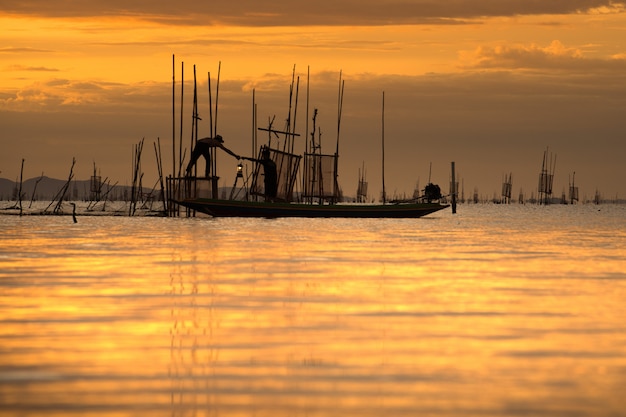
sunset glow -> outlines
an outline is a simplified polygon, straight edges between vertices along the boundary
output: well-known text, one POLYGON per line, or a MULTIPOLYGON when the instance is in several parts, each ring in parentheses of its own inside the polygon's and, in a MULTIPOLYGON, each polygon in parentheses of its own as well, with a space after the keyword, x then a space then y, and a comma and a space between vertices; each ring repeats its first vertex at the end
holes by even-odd
MULTIPOLYGON (((389 98, 389 153, 399 165, 413 164, 409 177, 391 167, 389 174, 398 193, 410 193, 417 180, 425 181, 429 162, 433 162, 438 183, 448 183, 448 162, 455 158, 469 194, 475 186, 488 195, 498 189, 501 173, 513 171, 515 194, 522 187, 528 195, 534 190, 542 151, 549 145, 559 156, 559 170, 555 186, 559 192, 573 170, 579 173, 581 193, 591 195, 597 187, 609 196, 626 196, 623 184, 616 179, 623 170, 624 140, 626 101, 626 15, 623 2, 581 0, 568 5, 527 5, 523 2, 473 3, 470 10, 462 3, 424 0, 401 6, 392 2, 360 2, 358 6, 318 4, 313 11, 309 5, 279 4, 260 7, 256 3, 216 6, 156 3, 142 7, 103 2, 69 5, 35 1, 0 1, 0 43, 0 118, 4 126, 1 139, 7 150, 0 157, 0 176, 15 179, 21 157, 27 159, 27 178, 44 171, 49 176, 63 177, 71 157, 77 157, 79 177, 86 178, 94 159, 110 175, 126 181, 128 149, 141 138, 171 140, 172 55, 176 55, 176 78, 180 81, 183 61, 187 83, 196 64, 203 106, 207 101, 206 84, 209 71, 215 81, 219 62, 225 91, 221 99, 237 101, 238 113, 224 110, 222 125, 234 149, 248 149, 251 85, 267 92, 260 106, 286 97, 293 67, 302 79, 300 103, 304 103, 304 81, 310 67, 312 97, 333 104, 339 71, 346 81, 346 118, 342 134, 350 147, 369 135, 363 148, 343 151, 344 190, 354 188, 358 168, 364 161, 369 168, 373 191, 379 187, 379 157, 374 149, 380 135, 379 116, 366 123, 350 116, 380 112, 379 94, 385 89, 389 98), (96 114, 109 116, 78 127, 74 122, 96 114), (77 144, 73 137, 90 138, 77 144)), ((260 110, 260 120, 287 113, 285 100, 260 110)), ((336 109, 325 106, 319 110, 327 117, 325 131, 332 132, 336 109)), ((152 178, 157 174, 148 161, 145 176, 152 178)), ((301 104, 300 126, 304 129, 305 113, 301 104)))

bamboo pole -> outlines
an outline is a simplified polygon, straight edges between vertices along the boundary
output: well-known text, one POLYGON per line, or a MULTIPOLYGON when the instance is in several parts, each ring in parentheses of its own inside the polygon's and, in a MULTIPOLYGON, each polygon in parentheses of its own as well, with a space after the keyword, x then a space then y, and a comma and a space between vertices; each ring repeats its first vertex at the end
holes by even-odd
POLYGON ((133 212, 133 206, 135 195, 136 171, 137 149, 137 145, 134 145, 132 149, 132 176, 131 191, 129 209, 129 216, 132 216, 133 212))
MULTIPOLYGON (((197 90, 196 71, 196 67, 194 64, 193 69, 193 93, 192 116, 192 124, 190 142, 190 148, 189 148, 192 152, 197 142, 197 134, 198 130, 197 125, 198 117, 197 110, 197 90)), ((194 167, 194 176, 197 175, 197 163, 194 167)))
POLYGON ((145 137, 142 140, 134 147, 133 152, 133 181, 131 189, 131 200, 129 208, 129 216, 134 215, 136 210, 137 195, 141 192, 141 179, 143 175, 140 171, 141 171, 141 156, 145 137))
MULTIPOLYGON (((299 83, 300 79, 299 76, 297 77, 296 88, 295 103, 293 115, 293 129, 291 130, 294 134, 296 131, 297 111, 298 107, 299 89, 299 83)), ((291 153, 294 153, 294 149, 295 137, 291 136, 291 153)))
POLYGON ((251 156, 254 157, 255 153, 256 146, 255 142, 256 122, 256 110, 255 93, 255 89, 253 89, 252 94, 252 108, 251 106, 252 113, 251 115, 252 119, 251 128, 252 126, 251 137, 251 156))
POLYGON ((157 143, 154 143, 154 146, 156 157, 157 166, 161 191, 161 196, 163 204, 163 211, 167 213, 167 204, 165 196, 165 188, 163 178, 163 168, 161 150, 160 139, 161 138, 157 137, 157 143))
POLYGON ((76 204, 73 202, 69 204, 72 205, 72 214, 73 222, 76 223, 77 223, 76 210, 76 204))
POLYGON ((183 150, 182 152, 183 146, 182 147, 183 139, 183 123, 184 91, 184 62, 181 62, 181 86, 180 109, 180 122, 179 145, 179 154, 178 177, 182 176, 181 175, 182 167, 184 159, 183 158, 183 150))
POLYGON ((556 166, 557 155, 555 153, 553 162, 551 165, 550 185, 551 196, 552 194, 552 189, 554 177, 556 166))
MULTIPOLYGON (((170 176, 171 180, 166 180, 166 197, 168 201, 172 198, 172 191, 171 189, 174 183, 174 179, 176 175, 176 114, 175 89, 176 85, 175 80, 175 56, 176 55, 172 54, 172 170, 170 176)), ((174 217, 173 205, 169 207, 170 211, 166 211, 166 216, 170 217, 174 217)))
POLYGON ((287 118, 285 132, 288 132, 285 136, 285 141, 283 147, 283 151, 288 151, 291 147, 290 145, 293 139, 287 134, 291 132, 292 114, 293 92, 294 87, 295 71, 295 64, 292 70, 292 78, 290 86, 289 95, 288 116, 287 118))
POLYGON ((337 128, 336 147, 334 166, 334 177, 333 204, 337 201, 339 195, 338 184, 338 167, 339 147, 340 131, 342 112, 343 100, 344 86, 345 84, 342 79, 342 71, 340 71, 339 78, 338 108, 337 128))
POLYGON ((175 132, 176 128, 175 113, 175 56, 173 53, 172 58, 172 172, 172 178, 176 175, 176 146, 175 132))
POLYGON ((306 106, 305 133, 305 153, 309 153, 308 141, 306 137, 306 134, 308 134, 309 124, 309 115, 310 93, 310 66, 307 66, 307 74, 306 97, 306 106))
POLYGON ((306 155, 309 153, 309 143, 308 139, 309 127, 309 115, 310 93, 310 66, 307 66, 306 94, 305 119, 305 136, 304 140, 305 144, 305 158, 303 166, 302 185, 302 191, 304 195, 309 194, 308 189, 308 185, 306 182, 307 177, 309 174, 308 170, 309 166, 306 155))
POLYGON ((385 94, 383 90, 382 95, 382 130, 381 134, 382 140, 381 139, 382 145, 382 201, 384 205, 386 202, 385 179, 385 116, 385 94))
MULTIPOLYGON (((213 198, 218 198, 218 193, 219 189, 217 181, 218 181, 217 172, 217 149, 212 151, 211 159, 212 169, 211 174, 212 178, 211 183, 212 194, 213 198)), ((218 111, 219 93, 221 70, 221 60, 218 64, 218 72, 216 84, 215 112, 214 128, 213 137, 216 137, 218 133, 218 111)))
POLYGON ((210 72, 207 73, 208 81, 208 89, 209 111, 209 136, 211 137, 215 137, 214 131, 214 127, 213 123, 214 119, 213 112, 212 97, 211 80, 211 76, 210 72))
MULTIPOLYGON (((211 73, 207 72, 208 95, 209 115, 209 136, 213 138, 216 136, 215 131, 214 119, 215 119, 212 100, 211 73)), ((216 168, 214 162, 215 152, 209 150, 210 154, 210 159, 205 162, 210 165, 210 171, 212 177, 216 168)), ((213 188, 211 179, 207 178, 208 181, 210 181, 211 189, 211 195, 213 198, 213 188)))
POLYGON ((451 167, 452 189, 451 193, 452 207, 452 214, 456 214, 456 207, 457 203, 456 194, 457 193, 456 186, 455 162, 453 160, 451 163, 451 167))
POLYGON ((218 129, 217 130, 218 112, 219 88, 220 84, 221 66, 221 61, 219 61, 218 66, 218 71, 216 84, 216 88, 215 109, 215 113, 214 130, 214 134, 213 136, 217 135, 218 129))
POLYGON ((22 193, 23 175, 23 171, 25 159, 23 157, 21 163, 20 178, 20 182, 18 192, 18 200, 20 216, 22 215, 22 193))
POLYGON ((73 168, 75 164, 75 158, 73 158, 71 167, 67 182, 64 185, 59 191, 53 200, 44 211, 45 213, 48 209, 56 200, 58 196, 58 202, 53 211, 56 214, 60 211, 63 199, 68 188, 73 178, 73 168))

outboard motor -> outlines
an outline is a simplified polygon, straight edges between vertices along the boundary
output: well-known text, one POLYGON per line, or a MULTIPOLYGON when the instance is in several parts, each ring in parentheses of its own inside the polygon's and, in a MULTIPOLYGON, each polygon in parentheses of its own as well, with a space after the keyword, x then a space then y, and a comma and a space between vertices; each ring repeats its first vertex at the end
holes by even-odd
POLYGON ((438 200, 442 198, 441 191, 439 186, 435 184, 429 183, 425 188, 424 192, 427 202, 430 203, 435 200, 438 200))

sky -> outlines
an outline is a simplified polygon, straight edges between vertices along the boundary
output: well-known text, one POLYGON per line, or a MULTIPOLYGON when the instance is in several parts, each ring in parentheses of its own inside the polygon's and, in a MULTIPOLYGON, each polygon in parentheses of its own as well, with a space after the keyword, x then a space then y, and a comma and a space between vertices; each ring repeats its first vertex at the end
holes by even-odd
MULTIPOLYGON (((364 167, 371 197, 379 197, 382 181, 382 139, 384 135, 384 174, 387 195, 411 195, 418 182, 421 188, 430 180, 448 192, 452 160, 466 198, 476 190, 483 198, 499 197, 503 176, 512 174, 513 194, 536 195, 544 150, 556 157, 554 193, 560 196, 574 174, 582 198, 591 198, 597 190, 604 198, 626 197, 626 2, 603 0, 358 0, 197 2, 94 0, 0 0, 0 178, 18 179, 23 158, 25 179, 43 175, 65 179, 75 157, 74 178, 89 179, 95 163, 100 176, 123 185, 132 183, 133 148, 144 138, 142 158, 143 186, 154 186, 158 173, 153 144, 160 142, 166 176, 175 169, 172 154, 179 146, 181 123, 185 156, 190 153, 194 66, 196 71, 201 137, 210 135, 210 116, 216 117, 217 132, 235 153, 251 156, 253 93, 258 127, 284 127, 289 111, 292 76, 297 82, 296 143, 302 151, 311 133, 313 109, 319 110, 316 125, 323 153, 334 153, 339 139, 339 182, 345 195, 355 195, 360 168, 364 167), (340 79, 344 84, 340 128, 338 124, 340 79), (209 108, 208 77, 211 81, 213 112, 209 108), (218 72, 220 83, 214 115, 218 72), (181 101, 181 77, 186 81, 181 101), (176 82, 173 107, 172 80, 176 82)), ((225 153, 217 158, 223 187, 232 185, 237 162, 225 153)))

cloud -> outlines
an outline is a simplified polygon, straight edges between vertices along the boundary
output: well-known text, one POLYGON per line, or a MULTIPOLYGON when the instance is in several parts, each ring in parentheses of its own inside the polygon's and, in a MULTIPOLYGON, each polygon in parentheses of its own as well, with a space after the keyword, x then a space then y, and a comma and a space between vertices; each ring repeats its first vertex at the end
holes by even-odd
POLYGON ((391 0, 322 0, 314 2, 309 1, 279 0, 261 2, 254 0, 243 0, 227 2, 200 2, 185 0, 175 2, 163 0, 129 2, 124 0, 96 0, 92 1, 72 0, 0 0, 0 9, 7 13, 57 17, 125 16, 163 22, 170 24, 221 25, 225 24, 247 26, 365 25, 448 24, 462 23, 466 20, 494 16, 540 15, 549 14, 568 14, 584 12, 597 13, 614 13, 624 10, 624 1, 602 0, 478 0, 415 0, 411 1, 391 0))
POLYGON ((73 80, 54 78, 24 87, 11 94, 5 94, 0 100, 0 109, 9 110, 15 112, 27 112, 35 109, 42 112, 77 111, 84 113, 111 113, 124 112, 139 113, 152 111, 156 105, 154 99, 154 83, 145 83, 127 84, 90 80, 73 80))
POLYGON ((33 66, 29 66, 21 65, 15 64, 17 65, 12 65, 5 67, 5 71, 24 71, 47 72, 58 72, 59 70, 60 69, 40 66, 37 67, 33 66))
POLYGON ((460 53, 461 67, 465 69, 530 70, 561 70, 575 73, 580 71, 599 70, 616 70, 620 68, 626 71, 626 61, 622 55, 615 55, 610 59, 594 59, 586 58, 584 52, 579 48, 568 47, 559 41, 555 40, 545 47, 536 44, 520 45, 479 46, 474 51, 464 51, 460 53))
POLYGON ((2 47, 4 48, 0 48, 0 53, 10 54, 32 53, 42 53, 52 52, 51 50, 26 47, 2 47))

